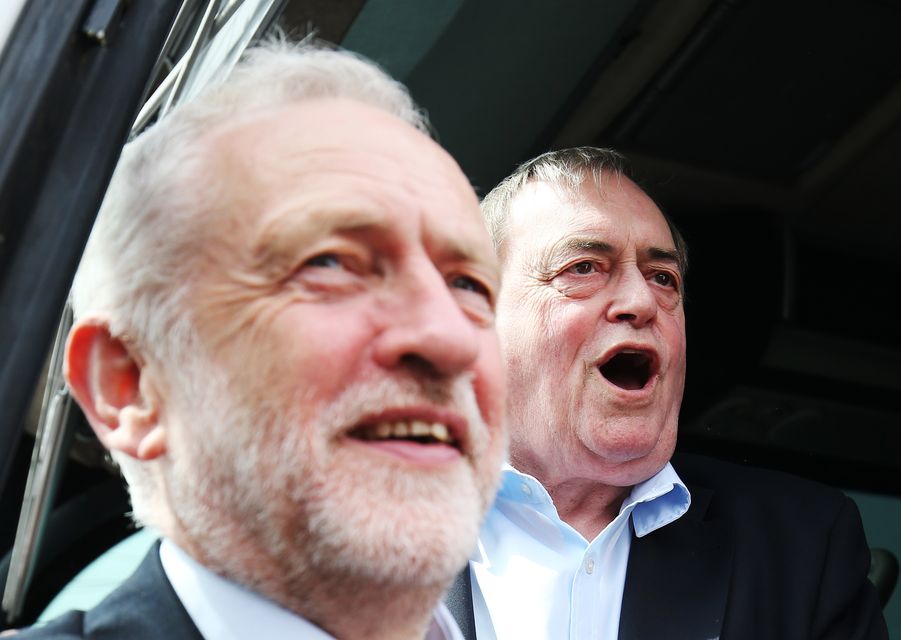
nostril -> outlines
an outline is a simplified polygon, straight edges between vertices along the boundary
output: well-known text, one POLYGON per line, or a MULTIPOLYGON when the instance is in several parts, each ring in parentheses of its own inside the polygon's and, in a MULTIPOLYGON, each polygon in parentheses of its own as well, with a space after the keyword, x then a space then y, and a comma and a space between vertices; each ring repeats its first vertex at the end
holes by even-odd
POLYGON ((398 362, 400 366, 406 369, 415 375, 430 378, 434 378, 443 377, 436 365, 423 356, 415 353, 406 353, 400 357, 398 362))

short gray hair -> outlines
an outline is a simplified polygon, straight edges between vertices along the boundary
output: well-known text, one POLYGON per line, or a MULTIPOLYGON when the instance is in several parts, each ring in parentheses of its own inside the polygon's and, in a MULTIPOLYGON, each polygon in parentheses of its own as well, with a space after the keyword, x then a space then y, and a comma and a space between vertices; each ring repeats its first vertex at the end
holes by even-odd
MULTIPOLYGON (((576 191, 588 177, 601 189, 605 178, 621 176, 634 180, 628 171, 626 158, 614 149, 584 146, 546 152, 521 164, 482 199, 481 209, 498 254, 502 256, 510 205, 513 199, 526 184, 533 181, 539 181, 563 187, 569 191, 576 191)), ((688 265, 687 245, 682 235, 667 215, 661 210, 673 238, 678 256, 680 270, 684 275, 688 265)))
MULTIPOLYGON (((413 101, 407 89, 372 62, 346 50, 309 39, 294 44, 278 36, 248 50, 226 79, 203 90, 197 96, 172 110, 125 147, 106 194, 74 280, 70 298, 76 319, 93 313, 107 320, 111 334, 144 353, 176 368, 198 349, 196 331, 186 303, 204 226, 214 224, 216 187, 201 179, 206 160, 204 145, 197 144, 205 132, 242 114, 317 98, 344 98, 388 112, 426 134, 431 133, 426 117, 413 101)), ((115 458, 129 486, 136 521, 155 526, 159 525, 154 480, 146 465, 116 452, 115 458)))

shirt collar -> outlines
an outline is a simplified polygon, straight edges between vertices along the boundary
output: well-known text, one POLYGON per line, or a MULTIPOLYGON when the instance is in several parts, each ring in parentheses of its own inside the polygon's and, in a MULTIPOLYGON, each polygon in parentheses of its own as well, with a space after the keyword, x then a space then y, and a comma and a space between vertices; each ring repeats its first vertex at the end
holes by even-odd
POLYGON ((521 503, 544 504, 553 504, 552 499, 541 483, 531 475, 519 471, 506 462, 502 466, 501 481, 496 500, 502 498, 521 503))
POLYGON ((688 511, 691 503, 690 493, 669 462, 659 472, 647 480, 634 486, 629 497, 624 503, 621 511, 631 509, 634 530, 637 537, 642 537, 678 519, 688 511))
MULTIPOLYGON (((634 486, 630 494, 621 507, 620 513, 630 511, 636 536, 641 537, 674 521, 686 513, 690 507, 691 499, 690 493, 671 464, 667 462, 661 470, 649 479, 634 486)), ((501 484, 497 495, 498 499, 505 499, 524 504, 532 504, 543 511, 550 507, 556 515, 552 499, 546 490, 537 479, 530 475, 519 471, 508 463, 503 463, 501 484)))
MULTIPOLYGON (((260 637, 275 640, 335 640, 332 636, 303 618, 279 606, 270 600, 216 574, 197 562, 171 541, 164 538, 160 547, 160 558, 166 574, 180 600, 203 637, 225 640, 243 640, 260 637)), ((435 611, 425 640, 463 640, 458 628, 447 608, 441 602, 435 611)))

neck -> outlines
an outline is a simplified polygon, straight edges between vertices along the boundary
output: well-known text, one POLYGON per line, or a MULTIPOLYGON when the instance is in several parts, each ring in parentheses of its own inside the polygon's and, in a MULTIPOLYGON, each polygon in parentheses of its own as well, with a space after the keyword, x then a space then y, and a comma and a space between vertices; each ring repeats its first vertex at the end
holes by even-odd
POLYGON ((593 481, 582 479, 571 479, 560 482, 545 482, 539 478, 553 500, 560 518, 581 534, 586 540, 591 541, 616 518, 625 499, 631 491, 631 487, 619 487, 606 485, 593 481))

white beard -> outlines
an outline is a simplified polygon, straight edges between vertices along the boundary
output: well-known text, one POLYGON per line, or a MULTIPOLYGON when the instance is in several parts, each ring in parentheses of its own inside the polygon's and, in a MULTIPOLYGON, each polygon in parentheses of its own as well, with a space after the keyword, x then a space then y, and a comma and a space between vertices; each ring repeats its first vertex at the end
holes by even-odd
POLYGON ((172 512, 187 536, 202 549, 213 568, 266 595, 284 586, 314 589, 343 584, 346 577, 380 585, 444 587, 464 565, 474 546, 483 515, 494 495, 506 442, 497 434, 492 441, 482 420, 471 384, 465 378, 443 383, 385 379, 376 384, 354 384, 322 411, 307 408, 303 397, 292 398, 288 412, 269 407, 241 406, 223 376, 182 370, 179 416, 190 416, 171 437, 167 484, 172 512), (363 416, 384 407, 420 404, 424 401, 452 408, 469 421, 473 455, 445 470, 418 469, 361 451, 334 437, 363 416), (256 559, 273 559, 280 575, 275 575, 256 559), (243 550, 234 543, 238 531, 248 543, 243 550))

